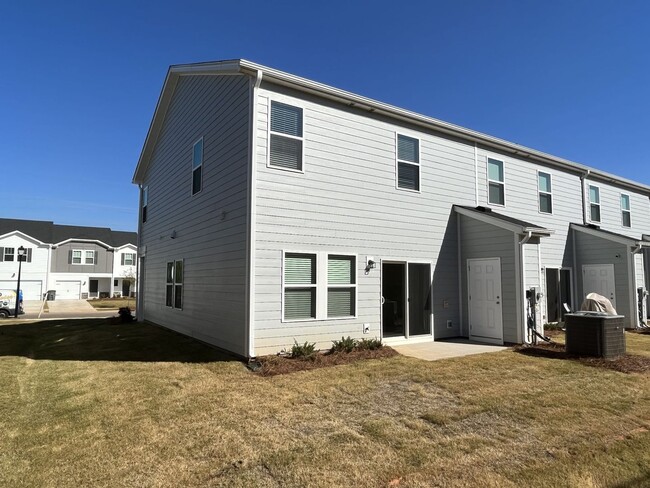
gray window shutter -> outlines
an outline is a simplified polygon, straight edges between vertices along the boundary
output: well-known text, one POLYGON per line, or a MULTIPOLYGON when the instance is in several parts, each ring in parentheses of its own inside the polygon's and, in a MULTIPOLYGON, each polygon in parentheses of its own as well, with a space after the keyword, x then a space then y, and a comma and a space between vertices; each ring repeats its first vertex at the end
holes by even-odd
POLYGON ((124 265, 125 263, 125 254, 122 254, 121 257, 121 265, 124 265))
POLYGON ((68 260, 68 264, 72 264, 72 260, 73 252, 72 250, 69 250, 68 260))
POLYGON ((98 250, 94 251, 94 265, 97 265, 98 261, 98 251, 96 251, 98 250))
POLYGON ((3 262, 4 260, 4 247, 0 247, 0 262, 3 262))
POLYGON ((27 248, 27 262, 31 262, 32 260, 32 248, 27 248))

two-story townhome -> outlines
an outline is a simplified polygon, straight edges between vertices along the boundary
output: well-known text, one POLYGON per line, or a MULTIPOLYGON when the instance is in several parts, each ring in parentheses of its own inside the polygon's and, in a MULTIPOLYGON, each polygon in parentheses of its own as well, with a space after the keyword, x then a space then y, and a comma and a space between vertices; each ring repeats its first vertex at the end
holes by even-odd
POLYGON ((137 245, 137 233, 117 231, 105 228, 58 225, 52 222, 9 219, 0 219, 0 289, 12 289, 16 287, 18 270, 17 251, 20 246, 25 247, 27 258, 21 268, 21 286, 25 300, 41 300, 46 290, 56 290, 56 299, 77 299, 121 295, 126 292, 130 294, 135 291, 137 245))
POLYGON ((277 352, 307 340, 324 349, 341 336, 378 337, 389 343, 427 341, 460 336, 493 343, 531 342, 546 322, 561 321, 564 305, 575 308, 591 290, 611 297, 631 327, 638 324, 636 287, 644 287, 644 234, 650 234, 650 187, 528 148, 244 60, 236 60, 170 67, 133 179, 141 190, 138 316, 248 357, 277 352), (600 186, 600 222, 591 219, 590 186, 600 186))

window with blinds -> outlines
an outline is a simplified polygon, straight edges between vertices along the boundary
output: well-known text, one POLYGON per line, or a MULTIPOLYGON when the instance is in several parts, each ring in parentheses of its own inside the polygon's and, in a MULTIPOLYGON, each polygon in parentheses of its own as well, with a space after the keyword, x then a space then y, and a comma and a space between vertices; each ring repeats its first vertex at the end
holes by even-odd
POLYGON ((625 194, 621 194, 620 199, 621 203, 622 221, 622 226, 627 227, 631 227, 631 212, 630 199, 629 195, 625 194))
POLYGON ((330 255, 328 258, 328 282, 327 305, 327 318, 348 317, 355 316, 356 293, 355 266, 355 258, 351 256, 330 255))
POLYGON ((299 171, 303 171, 303 112, 302 108, 297 107, 274 101, 271 104, 269 144, 269 166, 291 170, 299 171))
POLYGON ((487 166, 488 186, 488 204, 505 205, 505 187, 504 166, 504 162, 496 159, 488 158, 487 166))
POLYGON ((397 134, 397 188, 418 191, 420 190, 420 173, 419 150, 419 140, 405 135, 397 134))
POLYGON ((539 207, 539 212, 544 213, 552 214, 553 210, 552 199, 552 178, 550 174, 541 172, 538 172, 538 185, 539 207))
POLYGON ((284 260, 284 308, 283 317, 284 321, 354 317, 356 313, 356 257, 348 255, 329 255, 321 251, 320 253, 285 253, 284 260))
POLYGON ((600 194, 599 187, 593 185, 589 185, 589 193, 590 215, 590 220, 593 222, 600 222, 601 220, 600 198, 600 194))
POLYGON ((316 318, 316 254, 311 254, 285 253, 284 270, 284 320, 300 320, 316 318))

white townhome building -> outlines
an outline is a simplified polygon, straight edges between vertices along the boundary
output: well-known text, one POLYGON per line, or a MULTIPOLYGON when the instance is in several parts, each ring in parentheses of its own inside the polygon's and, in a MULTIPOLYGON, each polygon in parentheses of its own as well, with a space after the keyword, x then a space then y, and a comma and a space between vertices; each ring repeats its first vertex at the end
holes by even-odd
POLYGON ((40 300, 48 289, 56 291, 56 299, 77 299, 134 294, 137 274, 137 233, 116 231, 106 228, 59 225, 52 222, 11 219, 0 219, 0 289, 15 289, 17 284, 18 263, 17 251, 22 245, 26 250, 27 260, 22 264, 21 285, 25 300, 40 300))
POLYGON ((529 342, 545 323, 562 320, 564 303, 573 308, 592 290, 610 298, 632 328, 645 321, 646 256, 650 231, 650 187, 557 157, 244 60, 233 60, 170 67, 132 180, 141 188, 139 320, 146 319, 248 357, 277 352, 297 342, 311 341, 323 349, 342 336, 379 337, 388 342, 432 341, 459 336, 494 343, 529 342))

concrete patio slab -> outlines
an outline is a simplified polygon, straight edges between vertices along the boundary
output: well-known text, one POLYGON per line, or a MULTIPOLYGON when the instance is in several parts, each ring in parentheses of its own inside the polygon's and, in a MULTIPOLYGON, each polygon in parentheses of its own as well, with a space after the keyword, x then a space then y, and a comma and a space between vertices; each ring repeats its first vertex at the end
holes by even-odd
POLYGON ((392 346, 396 351, 403 355, 428 361, 432 361, 451 358, 507 350, 509 347, 481 343, 460 338, 460 339, 443 340, 421 343, 392 346))
POLYGON ((58 314, 81 313, 95 312, 95 309, 85 300, 55 300, 53 301, 47 301, 47 307, 50 314, 58 314))

